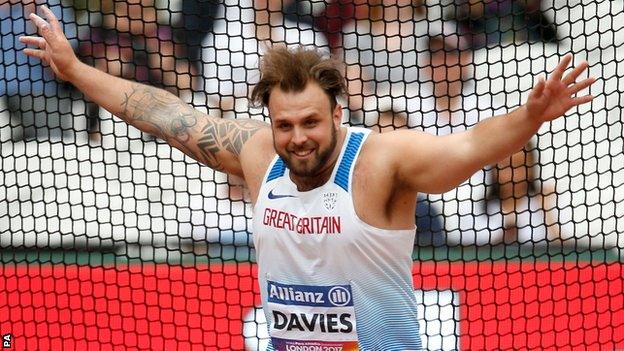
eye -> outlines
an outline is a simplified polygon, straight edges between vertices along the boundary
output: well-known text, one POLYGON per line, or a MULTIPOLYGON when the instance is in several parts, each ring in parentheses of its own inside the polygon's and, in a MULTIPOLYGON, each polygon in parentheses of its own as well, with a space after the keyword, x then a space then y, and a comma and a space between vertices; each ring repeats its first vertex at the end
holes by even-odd
POLYGON ((281 123, 277 125, 277 129, 281 131, 287 131, 291 129, 291 125, 287 123, 281 123))
POLYGON ((318 121, 314 119, 310 119, 305 121, 305 126, 308 127, 313 127, 317 125, 318 123, 318 121))

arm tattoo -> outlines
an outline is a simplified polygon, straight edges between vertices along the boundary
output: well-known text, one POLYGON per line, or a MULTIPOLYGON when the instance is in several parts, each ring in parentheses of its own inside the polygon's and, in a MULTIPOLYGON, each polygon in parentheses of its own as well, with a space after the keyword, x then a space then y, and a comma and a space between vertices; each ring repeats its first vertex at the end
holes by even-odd
POLYGON ((250 139, 256 132, 263 128, 267 127, 266 123, 260 121, 248 119, 249 120, 226 120, 210 119, 206 125, 202 129, 198 145, 208 164, 212 162, 218 162, 216 156, 221 150, 226 150, 238 157, 246 141, 250 139))
POLYGON ((148 124, 147 132, 155 135, 165 140, 176 139, 181 143, 188 142, 190 135, 188 130, 197 124, 197 116, 193 113, 196 111, 173 95, 165 91, 158 89, 138 84, 134 84, 132 93, 127 94, 122 106, 124 108, 123 114, 127 122, 134 124, 133 121, 138 121, 148 124))
POLYGON ((224 150, 228 151, 236 157, 239 157, 243 146, 257 131, 268 126, 266 123, 252 119, 236 120, 217 119, 205 116, 173 95, 165 91, 136 83, 131 92, 127 94, 122 105, 123 113, 122 118, 132 125, 140 125, 142 130, 155 135, 167 141, 175 140, 178 148, 185 153, 194 157, 215 170, 224 171, 222 159, 217 157, 218 153, 224 150), (199 156, 190 143, 192 133, 196 133, 199 156), (201 133, 197 131, 199 122, 205 120, 206 124, 201 129, 201 133))

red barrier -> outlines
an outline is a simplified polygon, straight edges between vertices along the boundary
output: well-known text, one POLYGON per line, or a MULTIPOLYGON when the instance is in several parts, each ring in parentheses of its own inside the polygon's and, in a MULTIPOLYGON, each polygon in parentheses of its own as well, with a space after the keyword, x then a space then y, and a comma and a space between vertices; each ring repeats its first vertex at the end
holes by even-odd
MULTIPOLYGON (((233 265, 202 265, 192 268, 149 264, 121 267, 93 267, 69 265, 6 265, 0 268, 0 334, 11 333, 13 350, 83 349, 88 350, 162 349, 243 350, 242 319, 245 312, 259 302, 255 265, 247 263, 233 265)), ((493 263, 457 262, 417 262, 414 266, 414 281, 417 289, 451 289, 460 293, 460 347, 465 350, 528 349, 564 350, 568 349, 611 350, 624 348, 624 266, 620 264, 511 263, 502 261, 493 263)))
POLYGON ((465 350, 535 349, 552 350, 611 350, 624 348, 624 266, 620 264, 595 264, 585 263, 571 264, 540 262, 535 263, 501 262, 490 263, 415 263, 414 272, 415 287, 426 289, 450 289, 460 292, 460 349, 465 350))

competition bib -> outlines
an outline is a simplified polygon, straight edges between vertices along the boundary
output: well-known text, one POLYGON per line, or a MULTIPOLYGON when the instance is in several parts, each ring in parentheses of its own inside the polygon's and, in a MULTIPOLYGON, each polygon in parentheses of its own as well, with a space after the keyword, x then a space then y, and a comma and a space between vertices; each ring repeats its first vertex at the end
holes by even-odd
POLYGON ((269 327, 273 347, 277 351, 354 351, 358 350, 358 346, 355 315, 352 296, 351 285, 316 286, 283 284, 267 280, 268 294, 268 308, 273 321, 269 327))

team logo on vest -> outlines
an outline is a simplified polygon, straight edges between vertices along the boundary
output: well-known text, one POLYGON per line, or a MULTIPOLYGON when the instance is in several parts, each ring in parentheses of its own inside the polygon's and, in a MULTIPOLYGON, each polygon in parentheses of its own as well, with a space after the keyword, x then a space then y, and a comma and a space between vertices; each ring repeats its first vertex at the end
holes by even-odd
POLYGON ((337 202, 338 193, 334 192, 323 193, 323 203, 325 208, 329 211, 335 210, 334 209, 337 202))

